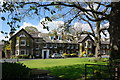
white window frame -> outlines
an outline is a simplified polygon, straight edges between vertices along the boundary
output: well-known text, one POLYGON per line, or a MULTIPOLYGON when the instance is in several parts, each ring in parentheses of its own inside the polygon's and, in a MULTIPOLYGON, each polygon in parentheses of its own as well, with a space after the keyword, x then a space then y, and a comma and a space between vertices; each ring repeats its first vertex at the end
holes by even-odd
POLYGON ((20 43, 21 46, 25 46, 26 44, 26 40, 21 40, 20 43), (24 44, 21 44, 21 41, 24 41, 24 44))
POLYGON ((26 54, 26 50, 25 49, 21 49, 20 52, 21 55, 25 55, 26 54), (21 51, 24 51, 24 54, 21 54, 21 51))

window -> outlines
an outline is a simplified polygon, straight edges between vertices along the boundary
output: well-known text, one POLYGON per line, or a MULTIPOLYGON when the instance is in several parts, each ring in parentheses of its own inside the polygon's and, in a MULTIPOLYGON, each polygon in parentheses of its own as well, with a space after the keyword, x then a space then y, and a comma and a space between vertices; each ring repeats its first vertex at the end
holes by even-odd
POLYGON ((16 50, 16 54, 18 55, 18 50, 16 50))
POLYGON ((39 42, 39 39, 36 39, 36 42, 39 42))
POLYGON ((47 44, 44 44, 44 48, 47 48, 47 44))
POLYGON ((54 48, 57 48, 57 44, 54 44, 54 48))
POLYGON ((25 50, 23 48, 21 51, 21 54, 25 54, 25 50))
POLYGON ((16 45, 19 45, 19 40, 16 40, 16 45))
POLYGON ((53 36, 50 37, 52 41, 54 38, 53 36))
POLYGON ((49 48, 52 48, 52 44, 49 44, 49 48))
POLYGON ((59 36, 59 40, 62 40, 62 38, 63 37, 59 36))
POLYGON ((36 45, 36 49, 38 50, 39 49, 39 45, 36 45))
POLYGON ((36 56, 39 56, 39 52, 37 50, 36 52, 36 56))
POLYGON ((25 40, 21 40, 21 46, 25 46, 25 40))
POLYGON ((91 43, 89 41, 88 43, 88 48, 90 48, 91 47, 91 43))

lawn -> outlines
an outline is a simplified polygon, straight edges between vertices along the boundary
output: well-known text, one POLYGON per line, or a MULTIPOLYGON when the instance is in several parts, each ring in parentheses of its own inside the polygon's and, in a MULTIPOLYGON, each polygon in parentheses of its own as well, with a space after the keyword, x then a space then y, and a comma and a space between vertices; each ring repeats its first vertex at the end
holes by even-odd
POLYGON ((51 72, 48 74, 55 76, 68 79, 72 79, 74 80, 76 79, 83 80, 82 77, 84 76, 85 72, 85 64, 104 64, 108 63, 103 61, 105 61, 105 59, 99 60, 101 61, 96 61, 95 58, 67 58, 63 59, 39 59, 26 61, 22 61, 19 63, 22 63, 28 67, 31 68, 45 69, 51 72))
POLYGON ((60 66, 73 65, 78 64, 97 64, 95 63, 100 64, 104 64, 104 62, 98 61, 100 62, 96 62, 92 60, 95 58, 68 58, 62 59, 64 58, 60 59, 38 59, 25 61, 21 61, 21 63, 25 64, 27 67, 32 68, 40 68, 38 69, 47 67, 60 66), (90 60, 91 60, 93 61, 89 61, 90 60))

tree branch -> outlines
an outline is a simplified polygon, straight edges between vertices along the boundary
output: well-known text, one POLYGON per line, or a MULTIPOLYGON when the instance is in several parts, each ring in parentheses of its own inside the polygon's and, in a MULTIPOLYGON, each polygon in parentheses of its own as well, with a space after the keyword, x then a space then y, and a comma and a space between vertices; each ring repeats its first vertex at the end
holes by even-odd
POLYGON ((94 38, 95 36, 93 33, 85 31, 81 31, 83 32, 77 33, 81 35, 84 34, 92 35, 94 38))
POLYGON ((80 17, 80 18, 88 23, 91 29, 93 34, 95 35, 95 33, 90 22, 81 16, 80 17))
POLYGON ((72 4, 60 2, 56 2, 56 3, 53 2, 49 4, 40 4, 36 2, 27 2, 22 5, 31 4, 37 4, 36 8, 37 7, 51 6, 60 5, 70 7, 74 7, 84 12, 90 12, 95 13, 101 15, 107 16, 107 14, 93 10, 83 8, 82 6, 77 6, 76 4, 72 4))

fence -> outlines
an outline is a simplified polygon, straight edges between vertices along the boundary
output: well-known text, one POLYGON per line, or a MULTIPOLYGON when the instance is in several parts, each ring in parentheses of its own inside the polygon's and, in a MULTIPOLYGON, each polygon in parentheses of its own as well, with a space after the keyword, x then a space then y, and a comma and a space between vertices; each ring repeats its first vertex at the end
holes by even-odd
POLYGON ((120 80, 120 64, 118 63, 114 65, 105 65, 91 64, 86 64, 85 67, 85 80, 120 80))

